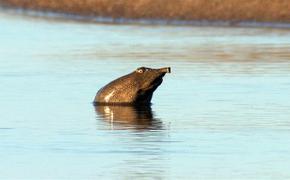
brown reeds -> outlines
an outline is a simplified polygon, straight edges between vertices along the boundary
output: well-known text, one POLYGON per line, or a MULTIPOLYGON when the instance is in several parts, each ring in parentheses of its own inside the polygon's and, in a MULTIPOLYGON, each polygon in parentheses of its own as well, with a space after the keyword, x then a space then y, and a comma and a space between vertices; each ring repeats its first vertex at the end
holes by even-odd
POLYGON ((192 20, 208 20, 212 21, 216 20, 235 21, 247 21, 270 22, 290 22, 290 0, 0 0, 0 3, 7 6, 46 11, 50 11, 82 15, 105 16, 103 17, 123 18, 138 19, 142 18, 149 19, 192 20))

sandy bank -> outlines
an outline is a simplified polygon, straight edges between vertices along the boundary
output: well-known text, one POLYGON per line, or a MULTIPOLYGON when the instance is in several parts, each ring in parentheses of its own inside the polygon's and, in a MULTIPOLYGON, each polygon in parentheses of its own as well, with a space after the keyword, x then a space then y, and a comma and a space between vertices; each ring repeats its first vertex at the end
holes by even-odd
POLYGON ((97 16, 117 18, 140 19, 153 19, 176 20, 199 20, 220 21, 218 20, 236 22, 242 21, 265 22, 273 22, 290 23, 290 0, 0 0, 1 4, 6 6, 45 11, 49 11, 74 14, 88 16, 97 16))

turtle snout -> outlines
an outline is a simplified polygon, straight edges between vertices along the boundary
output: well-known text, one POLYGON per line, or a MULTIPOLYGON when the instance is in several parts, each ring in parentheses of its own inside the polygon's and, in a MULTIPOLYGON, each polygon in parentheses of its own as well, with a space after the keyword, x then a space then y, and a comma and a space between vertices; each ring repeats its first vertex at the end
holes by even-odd
POLYGON ((171 73, 171 68, 169 67, 163 67, 165 68, 160 68, 159 71, 165 73, 171 73))

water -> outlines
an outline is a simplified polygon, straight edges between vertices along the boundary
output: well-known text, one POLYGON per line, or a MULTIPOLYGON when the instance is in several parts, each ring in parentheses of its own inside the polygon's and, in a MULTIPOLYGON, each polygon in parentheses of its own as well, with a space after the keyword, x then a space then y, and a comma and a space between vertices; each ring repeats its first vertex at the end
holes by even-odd
POLYGON ((190 27, 93 24, 50 19, 40 19, 0 13, 0 152, 0 179, 125 179, 289 179, 290 137, 290 31, 286 29, 190 27), (97 90, 108 82, 141 66, 158 67, 171 66, 172 74, 166 75, 162 84, 154 94, 152 108, 139 109, 126 107, 100 107, 95 109, 91 103, 97 90))

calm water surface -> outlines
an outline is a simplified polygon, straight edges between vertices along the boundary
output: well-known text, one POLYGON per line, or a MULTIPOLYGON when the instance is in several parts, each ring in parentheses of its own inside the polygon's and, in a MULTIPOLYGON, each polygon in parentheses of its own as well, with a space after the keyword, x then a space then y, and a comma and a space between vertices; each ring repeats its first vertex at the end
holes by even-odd
POLYGON ((94 24, 32 18, 0 13, 0 158, 0 179, 99 179, 133 179, 137 178, 172 179, 290 179, 290 151, 290 31, 281 29, 190 27, 115 25, 94 24), (153 98, 152 108, 110 107, 106 106, 94 108, 91 103, 97 90, 108 82, 141 66, 157 67, 172 66, 172 74, 168 74, 153 98))

